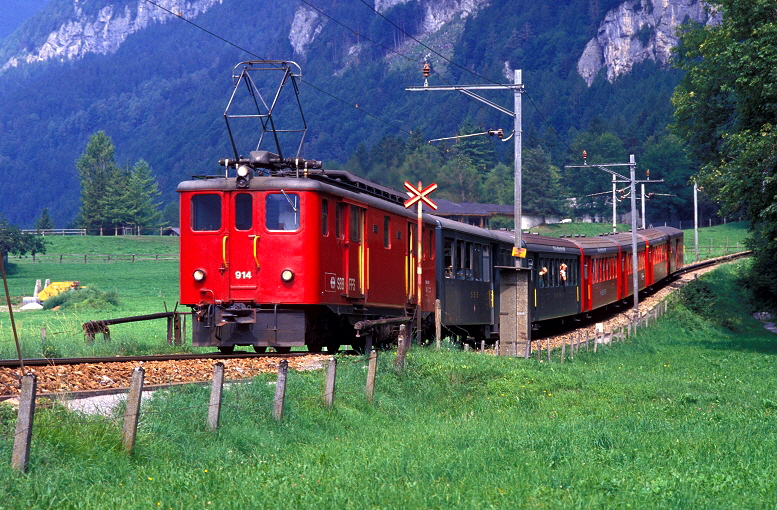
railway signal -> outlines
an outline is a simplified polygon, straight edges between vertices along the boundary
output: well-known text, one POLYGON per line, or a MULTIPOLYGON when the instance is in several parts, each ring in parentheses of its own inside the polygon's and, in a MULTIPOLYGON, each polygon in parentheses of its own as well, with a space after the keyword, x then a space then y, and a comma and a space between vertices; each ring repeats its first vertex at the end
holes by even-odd
POLYGON ((419 181, 418 188, 414 187, 410 182, 406 181, 404 183, 404 187, 408 190, 407 193, 410 198, 404 201, 405 208, 409 208, 413 205, 417 203, 423 202, 434 210, 438 210, 438 205, 428 197, 429 194, 437 189, 438 185, 434 183, 422 189, 422 185, 419 181))
POLYGON ((417 250, 417 336, 419 344, 421 340, 422 322, 422 317, 421 308, 423 292, 422 265, 422 215, 423 203, 435 210, 439 209, 437 205, 428 195, 439 187, 435 182, 424 188, 419 180, 417 189, 409 182, 405 180, 404 184, 409 198, 404 203, 404 207, 408 209, 417 203, 417 232, 416 236, 417 250))

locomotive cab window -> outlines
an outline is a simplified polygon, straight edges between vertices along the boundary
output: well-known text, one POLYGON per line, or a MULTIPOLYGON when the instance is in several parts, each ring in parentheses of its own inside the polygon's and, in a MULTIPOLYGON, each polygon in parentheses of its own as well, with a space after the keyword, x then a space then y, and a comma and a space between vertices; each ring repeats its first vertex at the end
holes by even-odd
POLYGON ((250 230, 252 227, 252 196, 246 193, 242 193, 235 196, 234 214, 235 230, 250 230))
POLYGON ((279 194, 270 194, 266 196, 266 206, 265 210, 266 228, 269 230, 284 231, 293 231, 299 229, 300 223, 300 201, 299 196, 295 193, 283 193, 279 194))
POLYGON ((221 229, 221 195, 211 194, 194 195, 191 200, 191 228, 195 231, 216 231, 221 229))

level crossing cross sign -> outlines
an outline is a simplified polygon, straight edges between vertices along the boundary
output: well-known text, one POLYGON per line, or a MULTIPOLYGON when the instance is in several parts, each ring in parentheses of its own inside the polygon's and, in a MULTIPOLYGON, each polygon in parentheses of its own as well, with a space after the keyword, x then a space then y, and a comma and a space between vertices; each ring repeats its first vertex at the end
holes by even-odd
POLYGON ((437 189, 438 186, 435 182, 423 189, 420 181, 417 188, 407 181, 404 182, 404 187, 408 190, 407 193, 410 198, 404 201, 405 208, 409 208, 420 201, 426 204, 434 210, 438 209, 437 204, 427 196, 432 192, 437 189))

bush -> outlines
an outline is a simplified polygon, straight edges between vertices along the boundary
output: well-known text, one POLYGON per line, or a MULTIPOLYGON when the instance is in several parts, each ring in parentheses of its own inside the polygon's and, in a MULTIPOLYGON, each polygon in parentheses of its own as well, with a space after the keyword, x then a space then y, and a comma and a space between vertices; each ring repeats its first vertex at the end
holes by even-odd
POLYGON ((43 304, 44 309, 52 309, 56 307, 60 309, 71 309, 75 310, 88 309, 100 309, 113 307, 119 305, 118 294, 116 291, 104 292, 92 287, 75 290, 67 291, 47 299, 43 304))

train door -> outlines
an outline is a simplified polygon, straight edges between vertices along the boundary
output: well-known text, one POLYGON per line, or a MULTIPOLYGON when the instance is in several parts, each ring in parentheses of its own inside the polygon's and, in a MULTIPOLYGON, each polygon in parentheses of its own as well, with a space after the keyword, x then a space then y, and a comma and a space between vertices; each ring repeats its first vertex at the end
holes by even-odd
POLYGON ((365 243, 364 239, 365 209, 358 206, 349 204, 348 207, 348 229, 346 241, 344 244, 344 255, 343 260, 345 265, 344 270, 346 281, 346 294, 348 298, 364 298, 364 292, 365 243))
MULTIPOLYGON (((256 197, 251 193, 240 192, 229 194, 227 200, 228 206, 227 223, 222 241, 222 255, 224 259, 229 286, 229 301, 255 301, 257 297, 258 274, 260 266, 258 253, 260 237, 257 231, 257 222, 254 202, 256 197)), ((299 210, 298 196, 295 196, 297 210, 299 210)))
POLYGON ((229 230, 225 227, 227 215, 226 195, 220 192, 188 194, 188 200, 183 200, 181 214, 182 236, 186 236, 187 242, 198 245, 197 253, 181 252, 181 282, 193 282, 193 273, 200 271, 206 275, 202 283, 194 286, 181 284, 182 302, 192 303, 203 302, 212 304, 227 294, 228 280, 227 271, 229 267, 226 250, 229 230))

